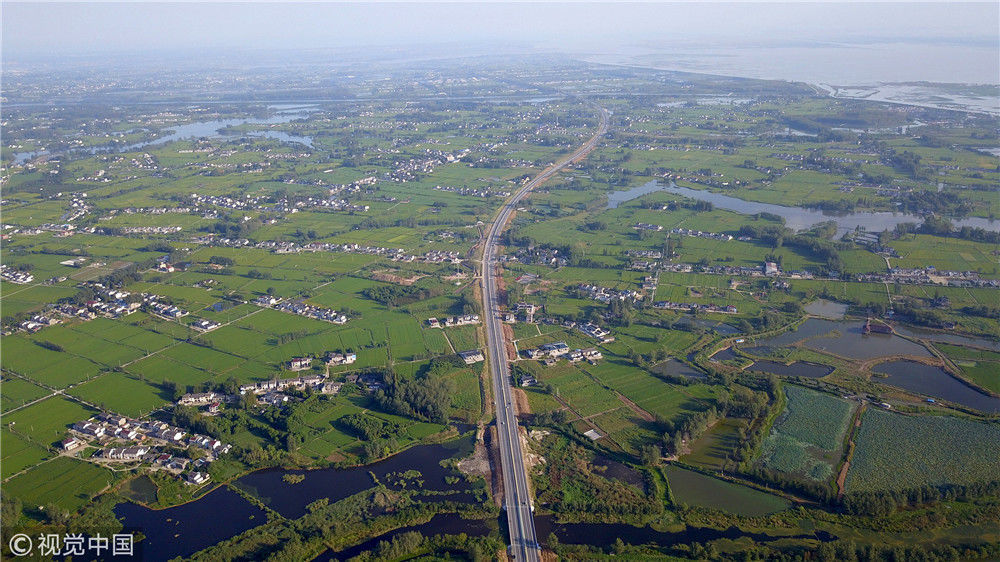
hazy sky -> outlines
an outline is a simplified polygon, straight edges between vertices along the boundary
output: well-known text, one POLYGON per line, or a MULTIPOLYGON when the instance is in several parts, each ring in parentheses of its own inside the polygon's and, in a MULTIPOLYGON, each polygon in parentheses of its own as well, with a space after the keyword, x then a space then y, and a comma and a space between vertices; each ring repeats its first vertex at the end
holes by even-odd
POLYGON ((143 2, 97 3, 3 2, 2 7, 2 46, 5 61, 27 56, 101 53, 111 51, 159 51, 232 48, 321 48, 369 45, 484 41, 548 48, 591 51, 622 44, 683 44, 690 45, 784 40, 853 41, 869 38, 904 38, 970 40, 997 44, 1000 21, 1000 3, 995 1, 976 3, 799 3, 617 3, 423 3, 276 3, 143 2))

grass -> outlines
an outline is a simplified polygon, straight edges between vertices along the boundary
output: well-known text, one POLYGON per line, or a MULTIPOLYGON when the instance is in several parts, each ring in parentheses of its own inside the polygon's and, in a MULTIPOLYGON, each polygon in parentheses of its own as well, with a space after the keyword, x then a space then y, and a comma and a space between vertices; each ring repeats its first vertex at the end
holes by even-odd
POLYGON ((721 470, 725 464, 729 453, 740 444, 739 434, 741 429, 746 427, 746 421, 729 418, 725 418, 718 422, 691 445, 691 452, 680 459, 685 463, 712 470, 721 470))
POLYGON ((855 439, 856 448, 846 482, 848 492, 903 489, 926 485, 963 484, 993 480, 1000 471, 1000 457, 996 454, 1000 441, 1000 428, 996 424, 982 423, 966 419, 936 416, 907 416, 878 409, 869 409, 864 415, 855 439))

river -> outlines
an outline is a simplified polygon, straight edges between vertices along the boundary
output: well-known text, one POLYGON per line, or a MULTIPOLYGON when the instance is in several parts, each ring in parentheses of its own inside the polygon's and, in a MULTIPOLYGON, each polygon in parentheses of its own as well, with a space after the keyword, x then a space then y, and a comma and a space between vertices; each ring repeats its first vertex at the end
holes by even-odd
MULTIPOLYGON (((82 149, 72 149, 64 153, 71 154, 94 154, 105 151, 127 152, 150 146, 155 146, 174 141, 192 138, 201 138, 224 137, 233 138, 241 136, 262 137, 270 138, 284 142, 301 144, 309 148, 313 148, 312 137, 292 135, 286 132, 265 130, 249 132, 223 132, 224 129, 248 124, 266 126, 287 123, 295 119, 305 117, 309 112, 317 110, 313 106, 284 104, 267 106, 274 112, 272 116, 263 119, 249 118, 209 120, 168 127, 170 133, 157 138, 121 146, 114 144, 101 145, 82 149)), ((14 164, 21 164, 36 157, 51 154, 44 151, 22 152, 14 153, 14 164)))
MULTIPOLYGON (((672 182, 667 186, 657 180, 653 180, 638 187, 609 194, 608 208, 615 208, 624 202, 657 191, 661 191, 701 201, 709 202, 718 208, 748 215, 768 213, 784 218, 786 226, 794 230, 802 230, 826 221, 834 221, 837 225, 837 230, 840 235, 853 231, 857 228, 877 232, 892 228, 901 223, 921 223, 923 218, 913 214, 884 212, 858 212, 838 214, 817 210, 750 201, 706 190, 701 190, 678 186, 672 182)), ((978 217, 948 218, 956 228, 965 226, 981 228, 992 231, 1000 231, 1000 221, 978 217)))

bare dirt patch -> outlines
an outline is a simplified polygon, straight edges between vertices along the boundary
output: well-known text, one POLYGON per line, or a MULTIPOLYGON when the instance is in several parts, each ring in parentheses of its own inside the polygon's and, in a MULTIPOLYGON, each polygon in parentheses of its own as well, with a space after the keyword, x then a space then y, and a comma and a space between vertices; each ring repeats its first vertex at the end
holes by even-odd
POLYGON ((516 360, 517 356, 516 349, 513 342, 514 338, 513 330, 511 326, 507 324, 502 325, 503 336, 505 347, 509 360, 516 360))
POLYGON ((326 460, 333 462, 339 462, 343 461, 347 459, 347 457, 339 452, 335 451, 326 457, 326 460))
POLYGON ((372 274, 372 279, 379 281, 392 283, 407 286, 411 285, 424 276, 422 275, 416 275, 406 278, 387 271, 374 271, 372 274))
POLYGON ((512 392, 515 402, 516 408, 518 413, 518 417, 531 414, 532 413, 526 392, 520 388, 514 388, 512 392))
MULTIPOLYGON (((460 461, 456 467, 465 474, 485 477, 488 482, 491 478, 490 462, 487 449, 482 439, 480 439, 476 442, 474 451, 472 455, 460 461)), ((480 437, 483 431, 480 430, 480 437)))

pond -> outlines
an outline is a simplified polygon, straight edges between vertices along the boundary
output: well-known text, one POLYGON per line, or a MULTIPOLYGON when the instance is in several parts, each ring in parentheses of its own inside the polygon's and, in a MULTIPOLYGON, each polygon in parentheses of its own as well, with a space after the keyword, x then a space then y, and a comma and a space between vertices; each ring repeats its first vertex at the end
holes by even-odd
POLYGON ((941 368, 910 361, 893 361, 877 365, 872 372, 889 375, 886 379, 876 378, 872 379, 916 393, 945 400, 988 413, 1000 413, 1000 398, 994 397, 981 393, 957 379, 941 368))
POLYGON ((910 328, 898 326, 894 329, 899 333, 907 336, 934 342, 938 342, 975 347, 996 351, 1000 351, 1000 340, 993 340, 955 334, 938 332, 916 328, 910 328))
POLYGON ((805 306, 804 309, 808 314, 828 319, 839 320, 844 318, 848 309, 848 305, 822 299, 818 299, 805 306))
POLYGON ((114 509, 115 516, 124 523, 126 531, 141 531, 146 538, 135 545, 142 560, 159 561, 186 556, 257 526, 267 522, 266 513, 236 493, 225 487, 220 487, 196 501, 167 509, 153 510, 130 502, 117 505, 114 509))
MULTIPOLYGON (((803 230, 822 222, 833 221, 837 224, 838 234, 842 235, 859 227, 863 229, 878 232, 894 228, 897 224, 908 223, 921 223, 923 218, 916 215, 886 212, 860 212, 835 214, 817 210, 750 201, 718 193, 678 186, 671 181, 667 186, 658 181, 654 180, 626 191, 615 192, 609 195, 609 208, 615 208, 621 203, 655 191, 662 191, 696 200, 709 202, 718 208, 748 215, 755 215, 761 213, 770 213, 784 218, 786 226, 794 230, 803 230)), ((976 227, 992 231, 1000 231, 1000 222, 978 217, 948 218, 958 228, 965 226, 976 227)))
POLYGON ((707 374, 691 366, 676 359, 671 358, 653 367, 654 372, 670 376, 679 376, 697 379, 707 379, 707 374))
POLYGON ((892 334, 863 334, 863 322, 850 320, 838 321, 810 318, 795 329, 777 336, 756 341, 755 345, 774 347, 786 346, 805 341, 803 345, 808 348, 852 359, 864 360, 893 355, 906 355, 926 357, 932 357, 931 353, 921 345, 892 334))
POLYGON ((796 361, 788 365, 773 361, 757 361, 745 370, 752 371, 758 371, 783 376, 798 376, 810 378, 821 378, 833 372, 834 367, 813 363, 801 361, 796 361))
MULTIPOLYGON (((472 452, 473 436, 469 436, 445 444, 416 446, 376 463, 352 468, 340 469, 300 470, 268 469, 253 472, 237 480, 234 485, 258 498, 274 510, 289 518, 298 518, 307 513, 306 506, 317 499, 326 498, 333 503, 374 486, 371 473, 384 484, 391 485, 389 474, 415 470, 420 472, 423 483, 420 490, 467 492, 471 486, 463 479, 454 484, 446 483, 445 477, 458 475, 455 471, 442 467, 440 461, 448 458, 467 455, 472 452), (297 484, 288 484, 283 477, 289 474, 301 475, 305 478, 297 484)), ((467 494, 435 496, 446 500, 467 501, 472 497, 467 494)))

